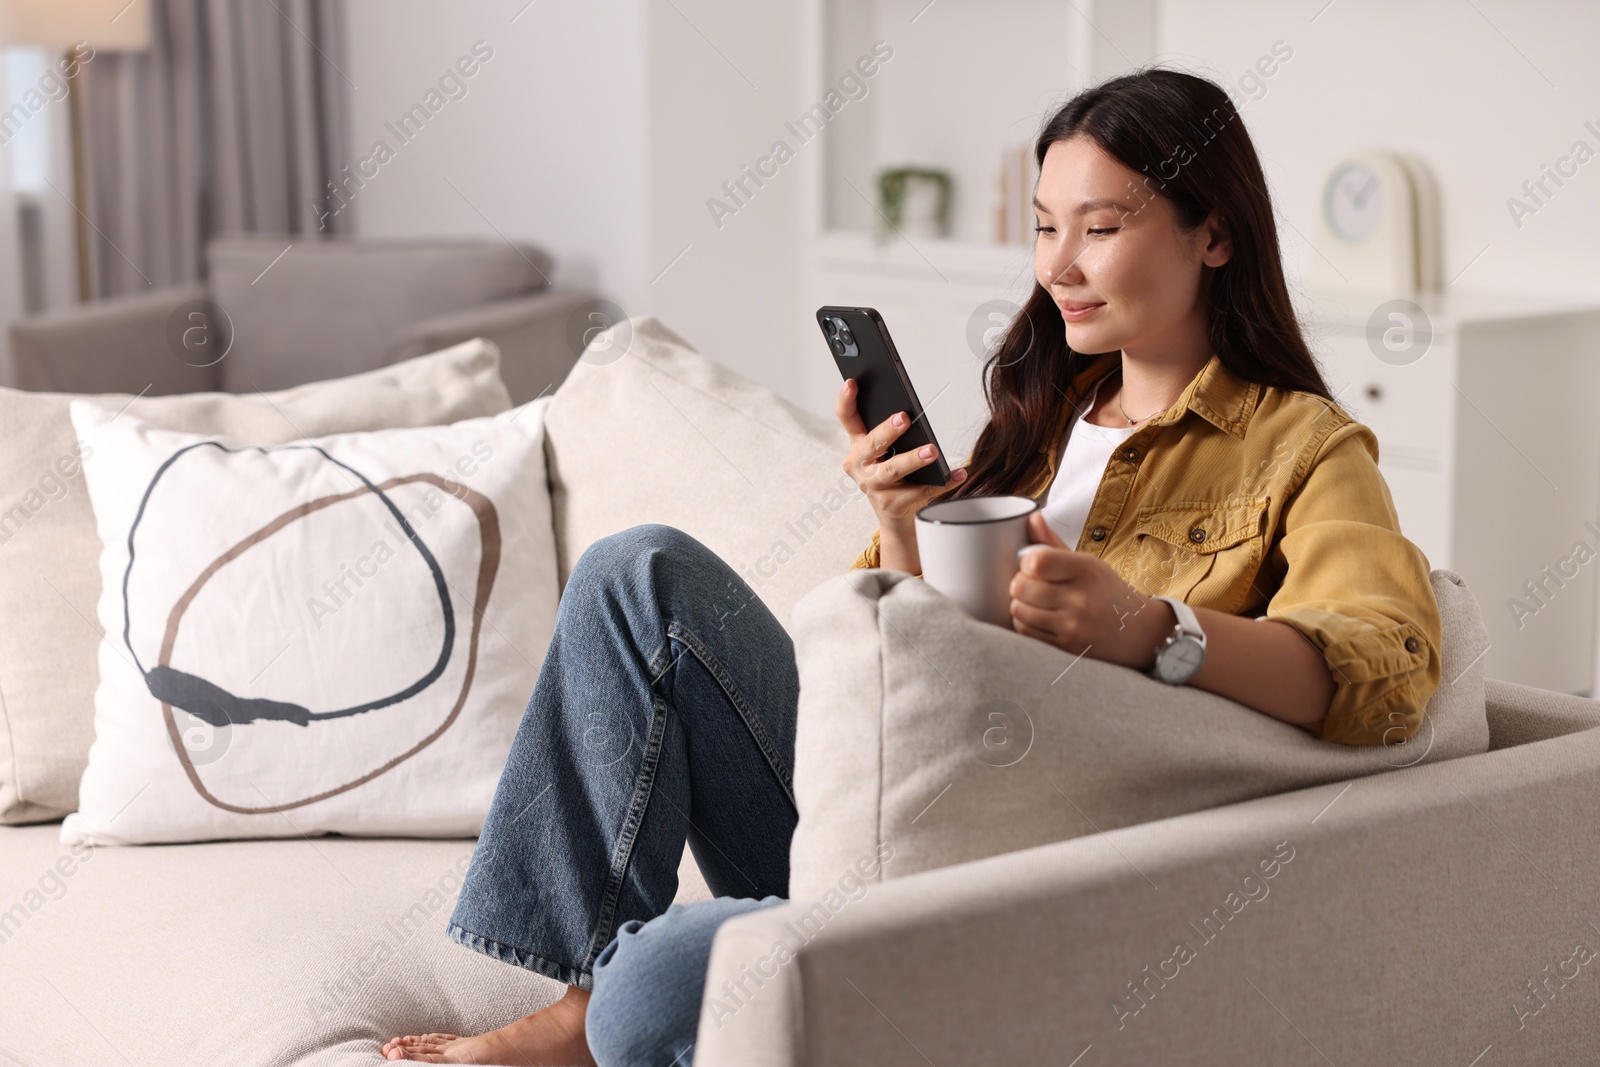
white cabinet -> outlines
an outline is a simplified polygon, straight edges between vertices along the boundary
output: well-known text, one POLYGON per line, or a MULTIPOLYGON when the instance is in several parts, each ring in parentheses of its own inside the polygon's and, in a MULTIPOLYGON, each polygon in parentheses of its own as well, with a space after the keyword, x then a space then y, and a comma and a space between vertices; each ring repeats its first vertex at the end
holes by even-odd
POLYGON ((1425 552, 1431 566, 1460 573, 1481 605, 1489 638, 1484 667, 1490 676, 1571 693, 1600 692, 1597 613, 1600 565, 1600 309, 1488 293, 1451 292, 1413 297, 1432 336, 1422 354, 1388 351, 1380 340, 1385 320, 1369 324, 1373 310, 1388 300, 1384 295, 1312 293, 1300 310, 1309 340, 1340 405, 1378 437, 1382 469, 1405 534, 1425 552))

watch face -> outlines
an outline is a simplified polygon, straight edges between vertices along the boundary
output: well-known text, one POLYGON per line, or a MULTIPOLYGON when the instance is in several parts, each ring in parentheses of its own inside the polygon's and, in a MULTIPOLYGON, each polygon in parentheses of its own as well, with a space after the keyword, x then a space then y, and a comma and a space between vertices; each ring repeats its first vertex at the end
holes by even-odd
POLYGON ((1336 235, 1349 243, 1360 243, 1372 235, 1383 221, 1385 209, 1383 180, 1368 166, 1353 164, 1340 168, 1331 175, 1326 185, 1324 208, 1329 226, 1336 235))
POLYGON ((1198 671, 1203 660, 1203 648, 1199 642, 1192 637, 1181 636, 1164 648, 1158 657, 1157 669, 1163 680, 1176 683, 1186 681, 1198 671))

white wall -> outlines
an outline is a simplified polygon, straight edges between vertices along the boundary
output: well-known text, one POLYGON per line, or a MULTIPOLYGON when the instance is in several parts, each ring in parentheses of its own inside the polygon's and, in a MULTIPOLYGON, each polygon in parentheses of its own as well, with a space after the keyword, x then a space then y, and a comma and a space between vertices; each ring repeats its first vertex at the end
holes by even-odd
MULTIPOLYGON (((631 313, 653 313, 710 355, 790 397, 801 397, 800 361, 817 358, 809 309, 800 301, 800 167, 788 165, 718 229, 704 202, 784 135, 783 122, 809 106, 800 48, 804 3, 741 6, 729 0, 541 0, 524 9, 525 0, 348 0, 352 139, 359 152, 480 37, 497 49, 463 100, 453 102, 361 192, 354 208, 362 235, 502 234, 542 242, 557 256, 559 283, 592 286, 631 313)), ((1535 3, 1353 0, 1284 4, 1275 0, 1163 0, 1158 21, 1158 61, 1235 82, 1280 38, 1295 50, 1244 111, 1275 195, 1287 268, 1302 277, 1314 253, 1307 243, 1321 181, 1332 161, 1357 147, 1394 146, 1413 150, 1432 166, 1442 191, 1444 277, 1468 286, 1600 298, 1600 160, 1590 162, 1518 229, 1504 203, 1581 138, 1600 152, 1600 139, 1583 128, 1585 118, 1600 126, 1600 70, 1583 53, 1600 35, 1600 8, 1570 0, 1535 3)), ((977 0, 941 0, 905 32, 944 41, 928 20, 966 17, 977 0)), ((1074 79, 1064 55, 1061 85, 1074 79)))
POLYGON ((800 4, 747 5, 730 0, 654 0, 649 4, 651 252, 647 270, 652 281, 640 303, 709 356, 788 397, 798 391, 796 360, 805 354, 824 359, 827 353, 801 349, 816 327, 798 305, 801 183, 797 166, 787 163, 759 187, 746 179, 750 196, 734 215, 715 219, 706 202, 768 154, 777 139, 792 141, 783 122, 800 111, 800 4))
POLYGON ((493 55, 469 81, 467 96, 450 102, 361 189, 351 206, 361 236, 497 235, 540 243, 557 257, 556 283, 596 287, 615 298, 632 299, 649 280, 640 252, 648 215, 642 176, 648 137, 642 105, 646 71, 642 0, 585 0, 581 3, 532 3, 521 0, 347 0, 347 56, 342 66, 351 83, 348 137, 353 155, 365 156, 376 139, 399 143, 385 125, 407 110, 479 39, 493 49, 493 55))
POLYGON ((1573 0, 1477 0, 1469 5, 1450 0, 1335 0, 1284 4, 1275 0, 1163 0, 1156 61, 1235 83, 1280 38, 1295 52, 1265 83, 1265 94, 1243 109, 1282 219, 1280 237, 1290 269, 1303 274, 1314 254, 1308 243, 1320 183, 1334 160, 1368 146, 1414 150, 1430 165, 1441 190, 1443 282, 1459 276, 1463 287, 1565 295, 1600 300, 1600 157, 1583 166, 1518 229, 1505 203, 1581 139, 1600 154, 1600 136, 1583 129, 1588 119, 1600 130, 1600 68, 1592 55, 1600 34, 1600 6, 1573 0))
POLYGON ((353 206, 360 236, 502 235, 539 242, 557 257, 557 284, 590 287, 631 314, 655 314, 703 352, 786 394, 791 392, 796 315, 797 183, 782 174, 718 230, 704 202, 768 149, 789 109, 797 107, 798 58, 792 46, 799 14, 753 12, 726 0, 585 0, 581 3, 515 0, 346 0, 352 143, 364 155, 373 138, 395 139, 384 129, 480 38, 496 49, 461 100, 449 103, 359 194, 353 206))

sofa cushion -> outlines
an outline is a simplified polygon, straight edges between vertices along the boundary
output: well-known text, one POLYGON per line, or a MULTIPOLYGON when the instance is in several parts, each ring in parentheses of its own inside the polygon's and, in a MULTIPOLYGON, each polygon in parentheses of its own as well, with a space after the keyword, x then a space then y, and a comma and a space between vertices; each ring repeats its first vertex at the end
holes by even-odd
POLYGON ((552 259, 537 247, 498 241, 304 241, 289 237, 250 237, 215 238, 207 247, 210 296, 232 322, 233 342, 219 366, 222 389, 240 393, 283 388, 382 367, 391 338, 401 329, 428 317, 534 291, 547 285, 552 259))
POLYGON ((846 571, 877 524, 869 503, 841 468, 849 437, 837 421, 806 412, 700 353, 651 315, 629 319, 595 336, 555 395, 547 417, 547 446, 562 586, 585 548, 599 538, 642 523, 664 523, 690 533, 731 564, 787 629, 794 602, 822 581, 846 571))
MULTIPOLYGON (((58 819, 76 807, 78 784, 93 736, 93 695, 98 676, 96 647, 102 634, 94 621, 100 589, 98 534, 81 473, 81 458, 68 414, 71 395, 0 390, 0 424, 6 427, 7 447, 0 451, 0 732, 0 824, 58 819)), ((272 445, 306 435, 440 423, 498 413, 511 405, 498 373, 499 355, 491 344, 475 341, 368 373, 257 397, 210 393, 168 397, 101 396, 106 401, 154 425, 230 436, 255 444, 272 445)))
MULTIPOLYGON (((162 1067, 214 1067, 224 1064, 343 1067, 381 1063, 379 1045, 397 1034, 438 1031, 472 1035, 504 1025, 559 998, 564 985, 458 946, 444 931, 475 841, 329 837, 126 848, 63 847, 54 824, 0 829, 0 1065, 158 1064, 162 1067)), ((704 899, 709 895, 685 849, 677 901, 704 899)))
POLYGON ((791 846, 791 897, 823 894, 862 858, 891 846, 895 859, 879 868, 889 878, 1253 798, 1488 751, 1481 654, 1489 642, 1476 600, 1457 574, 1436 569, 1431 576, 1443 623, 1443 678, 1412 741, 1388 746, 1347 746, 1318 740, 1302 729, 1197 687, 1171 687, 1133 669, 1089 658, 975 619, 919 579, 894 571, 858 570, 825 582, 795 605, 795 634, 800 690, 795 779, 799 821, 791 846))
POLYGON ((23 1062, 98 1063, 124 1050, 133 1062, 183 1064, 319 1062, 313 1050, 374 1053, 385 1023, 404 1027, 427 1020, 430 1028, 463 1032, 498 1021, 509 1004, 525 1004, 524 1013, 556 999, 557 983, 452 945, 442 932, 475 847, 472 840, 415 841, 340 839, 233 842, 145 849, 110 849, 58 844, 53 826, 0 829, 0 917, 6 959, 0 967, 0 997, 7 1005, 8 1029, 0 1043, 23 1062))

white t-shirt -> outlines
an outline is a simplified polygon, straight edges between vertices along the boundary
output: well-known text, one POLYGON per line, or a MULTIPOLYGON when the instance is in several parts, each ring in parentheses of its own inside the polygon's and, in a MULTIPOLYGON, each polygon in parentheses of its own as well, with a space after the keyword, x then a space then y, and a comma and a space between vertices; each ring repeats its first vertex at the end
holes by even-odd
POLYGON ((1106 427, 1086 422, 1086 416, 1093 407, 1099 388, 1098 382, 1082 414, 1074 424, 1042 510, 1048 523, 1069 548, 1076 548, 1095 495, 1102 480, 1108 458, 1116 446, 1140 428, 1136 425, 1123 428, 1106 427))

